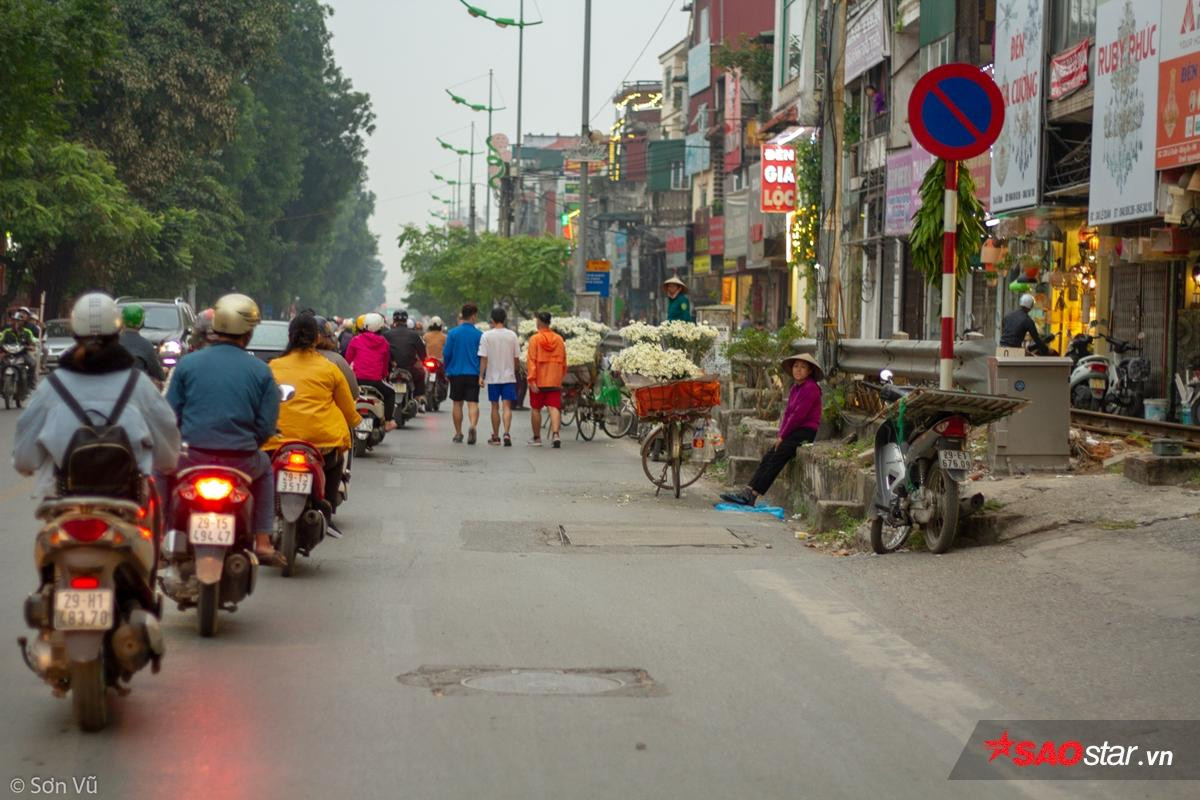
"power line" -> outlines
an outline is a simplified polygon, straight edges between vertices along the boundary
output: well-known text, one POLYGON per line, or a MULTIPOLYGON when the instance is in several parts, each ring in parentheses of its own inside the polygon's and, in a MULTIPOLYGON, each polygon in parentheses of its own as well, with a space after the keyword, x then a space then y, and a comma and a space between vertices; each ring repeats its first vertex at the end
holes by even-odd
MULTIPOLYGON (((674 4, 675 0, 668 0, 666 8, 659 22, 623 77, 617 87, 618 91, 632 73, 663 25, 674 4)), ((589 119, 589 125, 597 119, 604 110, 605 103, 601 103, 599 110, 589 119)))

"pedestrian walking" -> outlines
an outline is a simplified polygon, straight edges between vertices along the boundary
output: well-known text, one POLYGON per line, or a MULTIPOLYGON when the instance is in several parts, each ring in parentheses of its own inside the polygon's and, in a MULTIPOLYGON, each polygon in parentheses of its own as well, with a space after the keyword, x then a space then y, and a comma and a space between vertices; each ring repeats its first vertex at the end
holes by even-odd
POLYGON ((459 324, 448 333, 443 351, 446 374, 449 381, 449 396, 453 404, 452 419, 455 431, 452 442, 462 443, 463 404, 466 404, 469 423, 467 443, 473 446, 476 442, 476 429, 479 417, 478 403, 480 387, 479 383, 480 367, 479 344, 483 334, 476 328, 478 310, 476 304, 468 303, 462 306, 459 324))
POLYGON ((541 409, 546 408, 550 416, 552 444, 554 448, 561 448, 560 434, 562 399, 562 383, 566 370, 565 341, 550 328, 551 314, 544 311, 537 314, 537 331, 529 340, 526 370, 529 392, 533 437, 528 443, 532 446, 541 446, 541 409))
POLYGON ((488 441, 488 445, 500 445, 502 440, 505 447, 512 446, 511 434, 512 408, 516 398, 516 375, 520 357, 520 347, 516 334, 505 326, 507 315, 505 309, 498 307, 491 312, 491 329, 482 334, 478 351, 480 359, 479 383, 480 387, 486 386, 491 409, 492 434, 488 441), (503 419, 503 441, 498 433, 503 419))
POLYGON ((822 396, 818 383, 823 377, 823 371, 818 362, 809 354, 798 354, 787 357, 781 364, 781 370, 793 378, 787 405, 781 418, 778 437, 772 448, 764 455, 748 485, 739 491, 720 494, 721 500, 742 505, 753 506, 759 496, 765 495, 779 474, 795 455, 800 445, 815 441, 822 414, 822 396))

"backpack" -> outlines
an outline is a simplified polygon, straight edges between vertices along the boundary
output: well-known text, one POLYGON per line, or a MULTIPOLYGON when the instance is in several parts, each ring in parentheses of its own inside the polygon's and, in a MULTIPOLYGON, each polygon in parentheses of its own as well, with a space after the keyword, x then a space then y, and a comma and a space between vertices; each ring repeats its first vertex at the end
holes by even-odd
POLYGON ((127 404, 139 378, 137 370, 131 370, 118 399, 107 417, 101 412, 94 410, 85 411, 53 372, 46 378, 79 421, 80 425, 69 441, 60 466, 56 472, 60 496, 89 495, 138 500, 141 475, 137 458, 125 429, 113 423, 119 419, 127 404), (90 413, 103 420, 103 424, 94 424, 90 413))

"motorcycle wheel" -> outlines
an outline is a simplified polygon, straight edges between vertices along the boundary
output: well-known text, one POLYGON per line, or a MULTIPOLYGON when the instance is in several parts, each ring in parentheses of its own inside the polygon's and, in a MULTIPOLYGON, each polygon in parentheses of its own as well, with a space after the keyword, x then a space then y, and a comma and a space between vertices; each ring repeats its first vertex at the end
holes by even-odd
POLYGON ((1072 393, 1070 403, 1072 408, 1084 410, 1095 410, 1095 403, 1091 389, 1085 384, 1080 384, 1075 387, 1072 393))
POLYGON ((367 439, 360 439, 356 436, 354 440, 353 451, 354 457, 360 458, 366 455, 367 449, 367 439))
POLYGON ((427 407, 428 411, 435 413, 439 410, 440 402, 436 397, 431 396, 427 396, 427 407))
POLYGON ((397 429, 402 429, 406 427, 407 418, 402 414, 396 418, 397 425, 397 429))
POLYGON ((947 475, 944 470, 935 467, 928 475, 926 490, 934 495, 935 501, 934 513, 924 531, 926 545, 929 551, 936 554, 947 553, 952 547, 958 532, 959 518, 959 495, 958 484, 947 475))
POLYGON ((281 569, 282 577, 289 577, 294 574, 296 563, 298 530, 296 522, 281 521, 280 549, 287 563, 281 569))
POLYGON ((908 539, 912 529, 911 525, 903 526, 888 526, 890 534, 885 537, 884 532, 884 521, 882 516, 877 516, 871 519, 870 530, 870 539, 873 551, 880 555, 894 552, 904 545, 908 539))
POLYGON ((209 638, 216 635, 218 628, 218 618, 220 602, 220 584, 200 584, 197 608, 198 612, 198 632, 201 637, 209 638))
POLYGON ((108 718, 107 687, 104 665, 104 656, 102 654, 95 659, 87 662, 70 662, 70 680, 73 710, 79 728, 86 732, 95 732, 101 730, 106 726, 108 718))

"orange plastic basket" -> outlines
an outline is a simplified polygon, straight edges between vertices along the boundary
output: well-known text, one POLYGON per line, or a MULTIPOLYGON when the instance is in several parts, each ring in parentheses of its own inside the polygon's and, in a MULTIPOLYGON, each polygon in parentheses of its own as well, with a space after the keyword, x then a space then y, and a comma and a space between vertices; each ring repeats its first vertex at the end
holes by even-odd
POLYGON ((635 408, 639 417, 653 417, 657 415, 706 410, 720 404, 721 386, 719 381, 684 380, 670 383, 654 385, 639 388, 634 391, 635 408))

